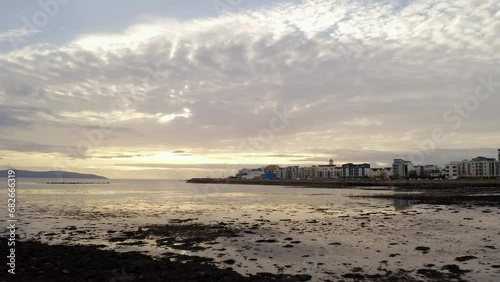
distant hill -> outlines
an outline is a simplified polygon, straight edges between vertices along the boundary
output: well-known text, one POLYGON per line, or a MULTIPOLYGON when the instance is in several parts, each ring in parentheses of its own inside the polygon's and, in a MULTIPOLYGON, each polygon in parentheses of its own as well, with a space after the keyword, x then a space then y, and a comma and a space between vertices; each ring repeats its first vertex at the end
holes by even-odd
MULTIPOLYGON (((14 170, 16 173, 16 178, 52 178, 75 179, 108 179, 105 177, 92 174, 84 174, 72 172, 62 171, 44 171, 46 172, 38 171, 18 170, 14 170)), ((8 170, 0 170, 0 177, 8 177, 8 170)))

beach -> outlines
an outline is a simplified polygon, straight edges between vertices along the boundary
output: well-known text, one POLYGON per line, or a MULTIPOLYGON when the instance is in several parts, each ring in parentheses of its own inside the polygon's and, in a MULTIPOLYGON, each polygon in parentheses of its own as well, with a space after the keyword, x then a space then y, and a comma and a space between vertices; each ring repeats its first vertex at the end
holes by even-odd
POLYGON ((3 275, 2 281, 42 281, 40 277, 55 281, 123 281, 117 278, 133 281, 496 281, 500 278, 499 225, 498 191, 491 188, 464 193, 450 197, 450 191, 443 190, 434 195, 413 191, 399 192, 381 187, 354 187, 347 189, 324 189, 287 186, 218 184, 199 184, 171 181, 108 180, 110 184, 62 184, 56 185, 26 181, 19 184, 19 241, 16 280, 3 275), (490 198, 485 201, 474 198, 482 195, 490 198))

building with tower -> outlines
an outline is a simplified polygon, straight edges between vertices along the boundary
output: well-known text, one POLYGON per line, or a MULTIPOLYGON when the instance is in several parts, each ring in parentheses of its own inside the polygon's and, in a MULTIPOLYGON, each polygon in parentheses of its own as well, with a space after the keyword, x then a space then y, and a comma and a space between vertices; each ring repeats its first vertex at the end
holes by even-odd
POLYGON ((336 175, 336 165, 333 164, 333 159, 330 159, 328 165, 318 165, 316 170, 317 172, 317 177, 320 178, 329 178, 327 179, 337 178, 340 176, 336 175))

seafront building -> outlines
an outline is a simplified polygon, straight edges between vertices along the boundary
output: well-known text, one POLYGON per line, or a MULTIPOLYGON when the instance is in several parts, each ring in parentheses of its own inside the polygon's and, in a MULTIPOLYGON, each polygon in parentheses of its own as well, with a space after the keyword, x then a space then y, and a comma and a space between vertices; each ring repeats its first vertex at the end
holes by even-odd
POLYGON ((314 165, 312 166, 303 167, 303 175, 304 179, 314 179, 318 177, 318 170, 317 166, 314 165))
POLYGON ((336 174, 338 178, 342 178, 344 177, 343 172, 343 168, 340 166, 339 166, 335 168, 335 176, 336 174))
POLYGON ((455 179, 461 177, 496 177, 500 176, 500 149, 498 149, 498 159, 483 157, 477 157, 471 160, 453 161, 446 165, 444 169, 432 164, 422 165, 415 165, 410 161, 395 158, 391 167, 377 168, 371 168, 369 163, 356 164, 348 163, 341 165, 335 165, 331 158, 327 164, 314 165, 301 167, 299 166, 291 166, 281 167, 275 164, 269 165, 254 169, 249 169, 245 168, 238 171, 234 178, 241 179, 289 179, 293 180, 298 179, 313 180, 347 178, 380 178, 384 179, 395 178, 427 178, 432 179, 445 177, 451 179, 455 179))
MULTIPOLYGON (((295 179, 300 178, 300 171, 299 166, 286 166, 288 167, 281 168, 281 178, 279 179, 295 179)), ((303 172, 302 173, 303 175, 303 172)))
POLYGON ((234 176, 238 179, 246 180, 247 179, 261 179, 262 175, 265 173, 263 168, 251 169, 244 168, 240 170, 239 170, 237 174, 234 176))
POLYGON ((303 175, 303 179, 333 179, 349 177, 370 177, 370 164, 365 163, 363 164, 352 164, 354 163, 343 164, 342 166, 338 166, 334 164, 331 158, 328 165, 319 165, 307 166, 303 168, 304 173, 303 175))
POLYGON ((299 167, 298 170, 298 178, 300 179, 304 179, 304 169, 303 167, 299 167))
POLYGON ((383 178, 384 176, 384 169, 382 168, 371 168, 369 173, 369 177, 372 178, 383 178))
POLYGON ((282 172, 281 168, 277 165, 269 165, 265 167, 264 168, 264 173, 267 174, 275 174, 277 179, 281 179, 282 177, 282 172))
POLYGON ((393 171, 392 167, 385 167, 383 170, 384 176, 387 177, 392 177, 393 173, 393 171))
POLYGON ((384 178, 392 176, 392 168, 390 167, 372 169, 368 163, 358 164, 349 163, 338 166, 334 164, 332 158, 327 165, 315 165, 302 167, 296 166, 291 166, 281 167, 277 165, 269 165, 255 169, 249 169, 245 168, 238 171, 234 178, 241 179, 306 179, 313 180, 347 178, 362 178, 366 177, 379 178, 384 178))
POLYGON ((394 161, 392 167, 392 176, 395 178, 406 178, 410 177, 410 172, 414 170, 414 166, 412 162, 410 161, 406 161, 402 159, 394 159, 394 161))
POLYGON ((368 177, 370 172, 370 164, 366 163, 360 164, 347 163, 347 164, 342 165, 343 176, 344 178, 357 177, 368 177))
POLYGON ((331 158, 328 165, 318 165, 317 168, 317 176, 320 178, 325 178, 332 179, 340 177, 336 174, 336 165, 333 164, 333 160, 331 158))
POLYGON ((480 156, 470 160, 455 161, 450 163, 445 166, 445 173, 446 177, 451 179, 455 179, 459 177, 487 177, 500 176, 500 153, 497 160, 493 158, 488 158, 480 156))
POLYGON ((496 176, 498 175, 498 171, 499 161, 495 160, 494 158, 478 157, 469 161, 469 175, 472 176, 496 176))

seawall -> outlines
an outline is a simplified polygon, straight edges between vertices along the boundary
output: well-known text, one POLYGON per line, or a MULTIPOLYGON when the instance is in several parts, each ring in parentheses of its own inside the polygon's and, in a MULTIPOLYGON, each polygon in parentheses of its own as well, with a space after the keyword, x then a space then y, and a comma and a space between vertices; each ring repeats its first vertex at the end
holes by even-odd
POLYGON ((347 179, 325 180, 241 180, 231 179, 209 178, 193 178, 186 181, 189 183, 235 184, 246 185, 268 185, 291 186, 295 186, 321 188, 337 188, 360 187, 381 187, 407 189, 441 189, 480 188, 500 188, 500 180, 492 179, 442 180, 389 180, 367 179, 347 179))

